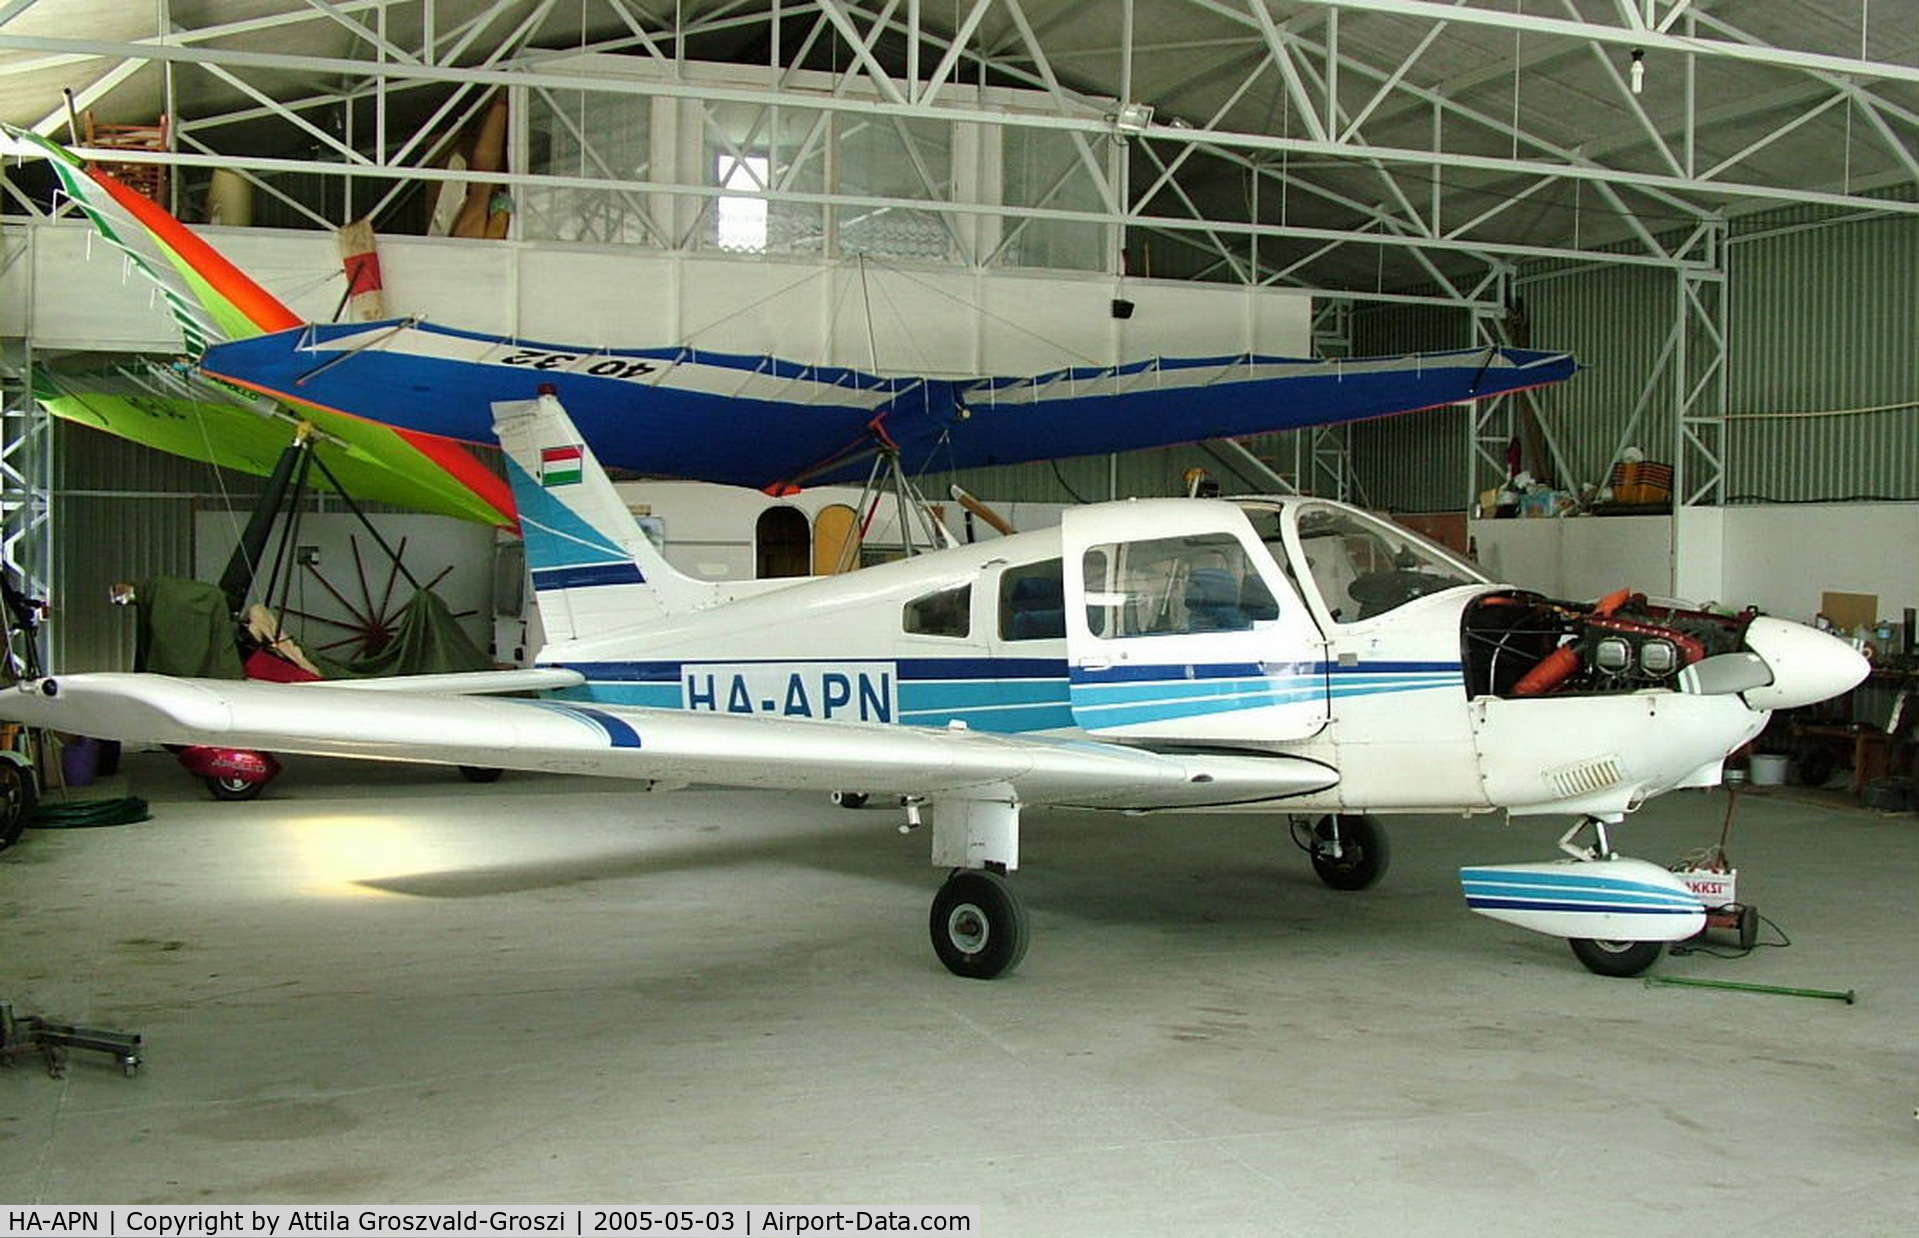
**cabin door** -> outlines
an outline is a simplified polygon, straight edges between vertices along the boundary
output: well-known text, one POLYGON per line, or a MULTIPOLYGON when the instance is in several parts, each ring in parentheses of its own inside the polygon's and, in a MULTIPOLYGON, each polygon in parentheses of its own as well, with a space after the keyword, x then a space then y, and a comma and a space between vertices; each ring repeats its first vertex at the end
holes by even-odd
POLYGON ((1262 742, 1300 739, 1317 733, 1329 719, 1328 672, 1321 632, 1242 512, 1231 504, 1151 500, 1068 510, 1062 521, 1065 607, 1071 702, 1075 723, 1089 732, 1162 741, 1262 742))

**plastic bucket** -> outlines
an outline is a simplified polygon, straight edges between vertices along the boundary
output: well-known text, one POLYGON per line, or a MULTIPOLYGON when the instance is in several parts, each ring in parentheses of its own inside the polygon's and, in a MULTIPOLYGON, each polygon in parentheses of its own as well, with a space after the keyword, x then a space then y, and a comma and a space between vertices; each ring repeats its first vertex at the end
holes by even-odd
POLYGON ((1750 781, 1753 786, 1782 786, 1786 780, 1787 756, 1774 754, 1755 754, 1749 759, 1750 781))
POLYGON ((91 784, 98 774, 99 752, 99 741, 90 737, 79 737, 63 745, 60 752, 61 770, 64 785, 68 787, 83 787, 91 784))

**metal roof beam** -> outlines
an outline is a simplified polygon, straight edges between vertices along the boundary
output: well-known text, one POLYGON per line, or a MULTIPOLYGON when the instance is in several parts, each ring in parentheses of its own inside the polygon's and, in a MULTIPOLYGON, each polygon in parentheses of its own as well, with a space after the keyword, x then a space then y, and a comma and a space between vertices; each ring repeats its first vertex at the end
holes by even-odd
POLYGON ((846 10, 835 0, 816 0, 821 11, 832 23, 859 63, 865 67, 867 75, 877 90, 893 104, 906 104, 906 97, 875 57, 872 50, 885 27, 885 23, 897 6, 897 0, 889 4, 884 14, 874 22, 869 33, 864 36, 855 28, 846 10))
MULTIPOLYGON (((362 39, 382 54, 402 62, 419 62, 417 56, 398 47, 353 17, 332 0, 304 0, 308 7, 352 33, 357 38, 362 39)), ((380 6, 380 12, 384 16, 385 6, 380 6)))
MULTIPOLYGON (((1445 93, 1402 82, 1401 91, 1428 105, 1526 145, 1553 159, 1563 160, 1567 165, 1608 177, 1633 175, 1604 168, 1575 149, 1565 147, 1522 129, 1511 122, 1464 105, 1445 93)), ((1186 0, 1196 7, 1238 23, 1256 26, 1257 22, 1219 0, 1186 0)), ((1712 212, 1680 197, 1648 185, 1648 192, 1667 206, 1702 218, 1712 212)), ((1384 81, 1390 74, 1363 62, 1349 59, 1346 63, 1350 70, 1376 81, 1384 81)), ((1427 161, 1441 164, 1456 163, 1458 158, 1435 150, 1421 153, 1427 161)), ((1334 153, 1371 153, 1369 149, 1357 144, 1333 143, 1334 153)), ((1324 55, 1326 48, 1313 45, 1296 35, 1288 35, 1324 55)), ((1541 164, 1533 162, 1530 169, 1536 174, 1541 164)), ((1517 171, 1518 160, 1509 161, 1517 171)))
MULTIPOLYGON (((91 55, 144 57, 178 63, 215 63, 234 67, 361 75, 370 72, 391 81, 427 80, 492 85, 544 85, 562 89, 756 103, 781 102, 825 110, 888 110, 950 122, 1061 129, 1087 136, 1110 134, 1110 124, 1095 116, 1005 113, 979 108, 944 108, 807 95, 796 98, 770 88, 725 87, 668 80, 618 79, 521 68, 467 68, 439 65, 388 64, 372 66, 363 61, 175 45, 132 44, 13 35, 0 30, 0 47, 91 55)), ((1599 167, 1586 162, 1558 164, 1543 160, 1477 157, 1444 152, 1305 140, 1253 133, 1190 130, 1156 125, 1149 132, 1156 139, 1205 143, 1245 151, 1268 150, 1424 166, 1468 168, 1498 173, 1614 182, 1661 198, 1685 192, 1708 192, 1717 197, 1750 197, 1919 214, 1919 204, 1868 200, 1845 194, 1810 194, 1796 187, 1717 182, 1599 167)), ((1699 216, 1711 211, 1675 197, 1673 204, 1699 216)), ((1355 66, 1383 80, 1385 71, 1355 66)), ((1060 90, 1061 103, 1079 98, 1060 90)))
MULTIPOLYGON (((1490 253, 1519 258, 1548 258, 1665 267, 1700 264, 1704 261, 1608 253, 1548 246, 1464 241, 1399 234, 1358 232, 1241 221, 1195 220, 1130 212, 1121 214, 1036 207, 792 191, 774 189, 748 195, 778 201, 831 206, 877 207, 1167 230, 1395 246, 1409 246, 1481 256, 1490 253)), ((78 158, 164 163, 192 168, 248 168, 259 174, 324 174, 366 179, 402 179, 460 182, 471 180, 471 172, 442 168, 336 163, 294 159, 173 152, 166 155, 78 147, 71 152, 78 158)), ((738 195, 742 191, 709 185, 501 171, 486 173, 489 182, 498 184, 614 191, 627 190, 706 199, 738 195)))
POLYGON ((1615 25, 1593 20, 1565 19, 1485 7, 1465 1, 1449 4, 1428 0, 1293 0, 1297 3, 1328 9, 1350 9, 1434 21, 1447 21, 1635 48, 1697 54, 1802 71, 1831 73, 1860 78, 1919 83, 1919 66, 1783 48, 1759 42, 1676 35, 1666 29, 1677 10, 1655 26, 1623 24, 1615 25))

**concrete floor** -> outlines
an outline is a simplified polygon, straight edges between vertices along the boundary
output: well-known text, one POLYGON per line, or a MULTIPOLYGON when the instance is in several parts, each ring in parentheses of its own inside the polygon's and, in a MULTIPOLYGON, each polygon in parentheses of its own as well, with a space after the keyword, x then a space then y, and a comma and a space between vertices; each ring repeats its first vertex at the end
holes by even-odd
MULTIPOLYGON (((1741 960, 1666 958, 1659 974, 1858 991, 1858 1004, 1604 980, 1581 970, 1563 944, 1467 914, 1452 871, 1461 863, 1550 857, 1559 823, 1400 819, 1387 883, 1366 895, 1326 891, 1270 819, 1029 813, 1020 883, 1035 918, 1035 947, 1017 975, 991 984, 951 978, 930 955, 924 920, 937 875, 887 812, 846 813, 809 798, 700 790, 650 797, 613 782, 511 775, 492 787, 461 784, 450 772, 299 759, 260 802, 213 804, 161 753, 129 758, 131 787, 154 802, 154 820, 118 829, 31 832, 0 860, 1 995, 26 1012, 144 1033, 149 1065, 129 1081, 103 1059, 77 1060, 63 1082, 27 1066, 0 1073, 0 1199, 12 1203, 745 1203, 978 1206, 984 1235, 1351 1234, 1909 1235, 1919 1231, 1919 820, 1746 794, 1733 841, 1747 896, 1794 939, 1741 960)), ((1619 836, 1628 852, 1665 861, 1717 837, 1725 794, 1690 792, 1654 803, 1619 836)))

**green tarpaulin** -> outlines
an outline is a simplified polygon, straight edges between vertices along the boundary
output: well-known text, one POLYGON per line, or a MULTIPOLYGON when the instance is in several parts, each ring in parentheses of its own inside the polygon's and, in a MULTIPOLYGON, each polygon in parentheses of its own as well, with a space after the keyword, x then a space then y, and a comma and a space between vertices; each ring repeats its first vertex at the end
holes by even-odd
MULTIPOLYGON (((137 582, 135 596, 139 617, 134 669, 172 675, 227 679, 243 678, 238 626, 219 587, 198 581, 162 577, 137 582)), ((493 668, 491 658, 472 641, 437 593, 421 588, 401 611, 394 637, 383 649, 365 658, 347 661, 321 657, 314 659, 327 678, 352 678, 482 670, 493 668)))

